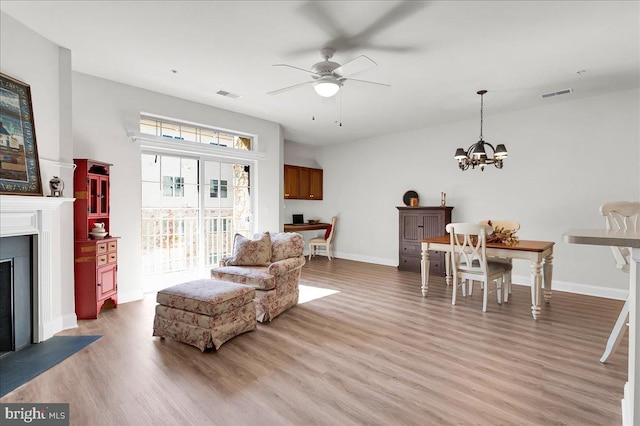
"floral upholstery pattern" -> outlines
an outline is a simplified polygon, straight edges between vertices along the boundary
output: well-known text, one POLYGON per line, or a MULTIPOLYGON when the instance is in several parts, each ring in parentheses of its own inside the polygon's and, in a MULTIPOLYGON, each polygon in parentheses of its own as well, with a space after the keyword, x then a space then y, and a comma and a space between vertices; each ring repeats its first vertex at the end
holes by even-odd
POLYGON ((271 235, 271 262, 277 262, 281 260, 297 257, 303 254, 304 248, 304 240, 301 234, 297 233, 286 233, 276 233, 271 235))
POLYGON ((154 321, 153 336, 169 338, 197 347, 202 351, 214 348, 219 349, 222 344, 234 337, 245 332, 256 330, 256 310, 253 302, 247 304, 236 310, 223 313, 216 317, 209 316, 161 305, 156 305, 156 315, 154 321))
POLYGON ((248 303, 254 299, 255 295, 255 290, 248 286, 241 286, 228 282, 218 282, 208 279, 202 279, 176 285, 162 290, 157 293, 156 300, 159 304, 179 309, 210 316, 215 316, 228 311, 232 311, 248 303))
POLYGON ((248 239, 240 234, 236 234, 234 238, 234 248, 233 257, 227 260, 227 265, 244 266, 268 266, 271 262, 271 237, 268 231, 263 233, 255 235, 253 240, 248 239))
POLYGON ((248 285, 256 289, 256 317, 258 321, 262 322, 271 320, 286 310, 297 304, 299 293, 298 284, 302 266, 306 263, 303 255, 304 241, 300 233, 276 233, 271 235, 272 248, 271 246, 272 261, 267 267, 245 266, 233 266, 229 264, 229 258, 225 258, 220 261, 220 266, 211 270, 211 279, 226 281, 248 285))
POLYGON ((288 309, 294 306, 298 303, 299 293, 298 283, 301 271, 301 267, 297 269, 279 277, 278 288, 270 291, 257 291, 255 303, 256 305, 256 317, 259 322, 270 321, 288 309))
POLYGON ((224 267, 214 268, 211 272, 211 278, 214 280, 219 280, 252 286, 256 289, 261 290, 269 290, 275 288, 275 277, 269 273, 269 267, 259 266, 250 267, 242 266, 222 266, 224 267))
POLYGON ((255 288, 230 282, 224 282, 205 279, 185 283, 170 287, 158 292, 153 331, 154 336, 169 338, 197 347, 202 351, 213 348, 218 349, 223 343, 239 334, 256 329, 256 323, 255 288))

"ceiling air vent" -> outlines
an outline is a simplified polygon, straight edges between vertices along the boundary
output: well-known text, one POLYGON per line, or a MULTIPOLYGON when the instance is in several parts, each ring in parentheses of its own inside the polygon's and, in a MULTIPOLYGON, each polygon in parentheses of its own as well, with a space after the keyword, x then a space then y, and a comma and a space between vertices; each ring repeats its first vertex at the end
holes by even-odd
POLYGON ((234 99, 240 98, 241 96, 224 90, 220 90, 216 92, 216 94, 234 99))
POLYGON ((573 91, 573 89, 569 88, 567 89, 561 90, 559 91, 551 92, 540 95, 542 99, 546 98, 563 95, 572 93, 573 91))

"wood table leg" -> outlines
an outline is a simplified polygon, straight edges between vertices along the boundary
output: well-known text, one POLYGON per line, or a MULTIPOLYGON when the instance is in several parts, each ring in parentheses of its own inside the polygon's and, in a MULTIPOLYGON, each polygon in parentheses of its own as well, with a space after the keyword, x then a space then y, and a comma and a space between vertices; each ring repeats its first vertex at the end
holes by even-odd
POLYGON ((539 315, 541 309, 540 304, 540 296, 542 284, 542 262, 533 262, 532 265, 531 299, 532 304, 531 309, 533 318, 537 319, 539 315))
POLYGON ((543 266, 544 284, 543 296, 544 296, 545 303, 549 303, 551 299, 552 294, 552 290, 551 285, 552 287, 553 255, 549 254, 544 260, 543 266))
POLYGON ((421 270, 421 274, 422 284, 421 288, 423 297, 426 297, 428 292, 429 268, 430 267, 429 254, 428 250, 422 250, 421 270))

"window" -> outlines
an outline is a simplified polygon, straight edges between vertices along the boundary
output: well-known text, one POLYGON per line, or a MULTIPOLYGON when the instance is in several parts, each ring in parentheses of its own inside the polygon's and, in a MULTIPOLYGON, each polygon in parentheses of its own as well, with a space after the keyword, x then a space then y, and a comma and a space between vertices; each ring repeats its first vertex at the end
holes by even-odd
POLYGON ((225 180, 212 179, 210 182, 210 198, 227 198, 228 191, 227 188, 227 181, 225 180))
POLYGON ((253 209, 250 191, 250 173, 254 159, 241 155, 237 159, 225 157, 219 158, 206 152, 210 146, 217 145, 234 147, 245 152, 251 148, 252 138, 207 128, 170 122, 141 116, 140 123, 141 132, 150 133, 171 139, 174 148, 176 143, 198 142, 203 148, 178 154, 173 150, 162 150, 162 142, 145 146, 141 157, 142 179, 142 264, 145 292, 156 291, 169 285, 206 276, 210 268, 219 264, 221 258, 233 254, 233 237, 237 233, 250 237, 253 233, 253 209))
POLYGON ((241 150, 248 151, 252 151, 252 138, 245 136, 235 135, 231 133, 217 130, 212 128, 202 127, 163 120, 158 118, 147 116, 141 116, 140 123, 140 132, 146 134, 165 137, 173 140, 194 142, 211 145, 229 147, 241 150))

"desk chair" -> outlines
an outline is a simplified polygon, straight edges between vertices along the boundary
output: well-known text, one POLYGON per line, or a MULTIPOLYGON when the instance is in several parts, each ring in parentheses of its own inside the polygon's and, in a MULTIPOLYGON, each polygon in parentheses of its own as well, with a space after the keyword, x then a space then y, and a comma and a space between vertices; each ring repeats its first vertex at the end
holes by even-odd
POLYGON ((333 253, 332 243, 335 236, 336 228, 337 216, 332 217, 330 227, 326 231, 324 236, 311 239, 309 242, 309 259, 310 261, 313 255, 317 255, 318 249, 322 248, 325 250, 328 258, 330 261, 332 259, 333 253))
MULTIPOLYGON (((512 259, 508 258, 491 257, 490 260, 495 261, 504 262, 510 265, 509 271, 505 274, 503 281, 504 301, 507 302, 512 291, 512 259)), ((484 220, 479 223, 488 226, 490 221, 493 229, 501 228, 505 230, 510 230, 515 232, 520 229, 520 224, 514 221, 498 220, 484 220)))
POLYGON ((446 226, 446 231, 450 233, 451 255, 451 267, 453 271, 453 286, 452 305, 456 305, 457 287, 461 285, 463 296, 466 296, 466 281, 481 281, 483 285, 483 313, 487 310, 488 291, 489 283, 495 281, 498 305, 502 303, 502 283, 504 276, 510 268, 510 264, 503 262, 489 262, 486 253, 486 234, 492 232, 491 226, 472 223, 451 223, 446 226))
MULTIPOLYGON (((600 208, 600 213, 606 217, 606 225, 607 229, 621 230, 630 230, 637 231, 640 227, 640 202, 619 201, 621 202, 612 202, 603 204, 600 208)), ((614 352, 624 336, 625 330, 628 325, 629 315, 629 300, 627 298, 607 342, 605 350, 600 360, 604 364, 614 352)), ((624 272, 629 273, 630 265, 630 248, 611 247, 616 263, 616 267, 624 272)))

